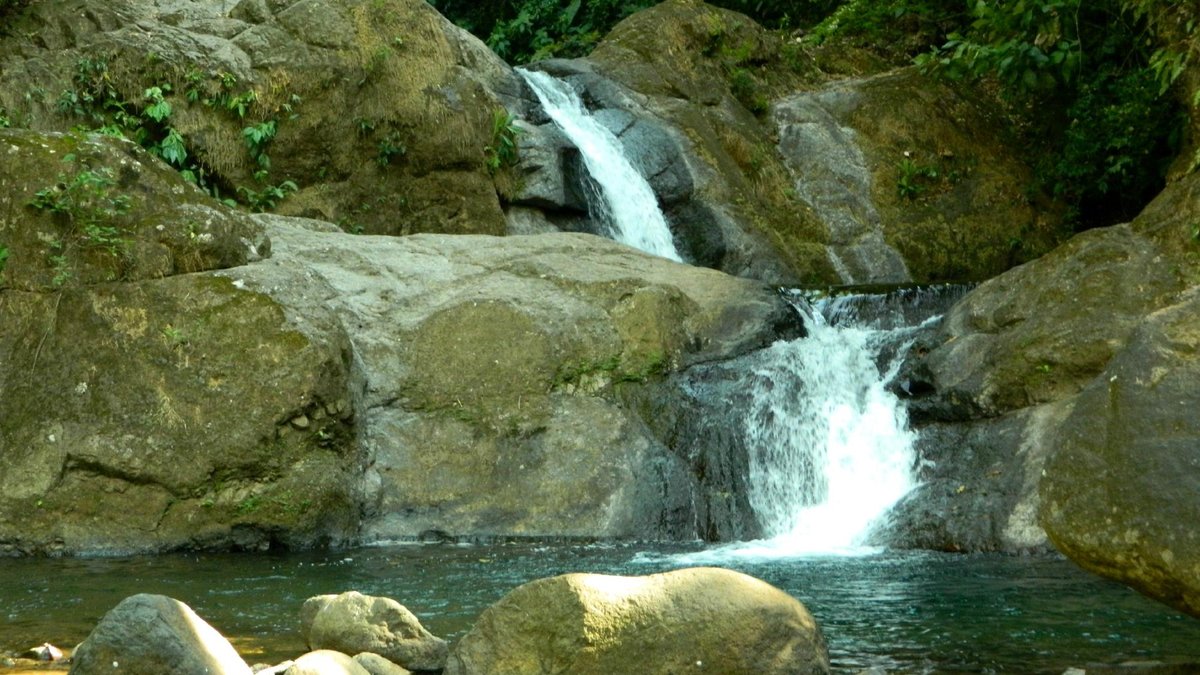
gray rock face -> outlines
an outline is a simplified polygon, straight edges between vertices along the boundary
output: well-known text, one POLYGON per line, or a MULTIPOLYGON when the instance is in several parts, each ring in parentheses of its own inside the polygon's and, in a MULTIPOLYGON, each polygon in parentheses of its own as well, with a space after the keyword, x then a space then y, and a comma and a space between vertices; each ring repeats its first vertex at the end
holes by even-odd
POLYGON ((516 589, 485 611, 470 632, 456 646, 446 667, 446 675, 505 673, 513 675, 638 673, 661 675, 699 670, 722 673, 805 674, 829 673, 829 661, 821 631, 802 604, 769 584, 731 570, 695 568, 642 577, 623 577, 589 574, 572 574, 534 581, 516 589))
POLYGON ((830 233, 830 253, 844 283, 906 283, 912 279, 900 254, 885 242, 880 214, 872 198, 873 176, 856 131, 835 119, 834 112, 855 105, 862 96, 848 84, 840 83, 834 87, 811 94, 800 94, 778 104, 772 113, 780 130, 779 151, 787 159, 796 177, 795 189, 827 225, 830 233))
POLYGON ((74 675, 90 675, 118 672, 134 675, 160 675, 164 673, 178 673, 182 675, 251 675, 251 671, 227 640, 183 603, 164 596, 140 594, 125 599, 106 614, 74 653, 70 673, 74 675))
POLYGON ((317 234, 273 220, 279 262, 237 269, 233 277, 276 298, 296 316, 311 316, 316 307, 332 310, 353 332, 357 421, 369 460, 362 487, 366 500, 365 539, 413 538, 423 533, 694 537, 692 508, 695 479, 685 461, 670 451, 620 399, 619 392, 696 363, 727 358, 767 344, 795 320, 782 301, 762 285, 645 256, 600 238, 566 234, 473 241, 459 238, 379 239, 364 248, 355 237, 317 234))
POLYGON ((310 648, 335 650, 344 654, 370 652, 407 669, 420 671, 441 670, 445 665, 448 649, 447 642, 429 633, 409 610, 392 599, 368 596, 355 592, 349 592, 334 596, 319 596, 306 601, 301 613, 303 634, 310 648))

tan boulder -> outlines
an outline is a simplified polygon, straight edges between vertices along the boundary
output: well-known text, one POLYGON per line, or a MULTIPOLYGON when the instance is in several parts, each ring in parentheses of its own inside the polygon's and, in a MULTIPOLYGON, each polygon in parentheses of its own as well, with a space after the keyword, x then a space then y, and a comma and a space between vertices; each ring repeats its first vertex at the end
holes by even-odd
POLYGON ((771 585, 738 572, 714 568, 694 568, 642 577, 572 574, 539 580, 520 586, 484 612, 451 653, 445 675, 569 673, 573 675, 627 673, 654 675, 697 671, 748 675, 828 673, 830 667, 824 641, 816 622, 800 602, 771 585))

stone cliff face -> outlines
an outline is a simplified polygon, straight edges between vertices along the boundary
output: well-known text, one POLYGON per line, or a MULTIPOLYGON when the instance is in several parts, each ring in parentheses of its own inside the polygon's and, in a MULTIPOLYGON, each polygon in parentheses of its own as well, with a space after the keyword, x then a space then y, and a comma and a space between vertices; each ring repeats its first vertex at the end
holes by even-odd
POLYGON ((16 232, 0 308, 3 315, 0 446, 6 468, 0 479, 0 544, 6 552, 51 554, 320 545, 428 535, 695 538, 704 500, 690 460, 673 452, 622 397, 679 370, 745 353, 798 330, 796 319, 772 289, 755 282, 650 257, 588 234, 493 238, 428 235, 400 238, 349 235, 324 222, 233 213, 125 141, 11 130, 0 133, 9 169, 6 220, 16 232), (123 176, 92 197, 105 203, 125 192, 138 196, 127 210, 43 212, 32 197, 65 143, 95 176, 123 176))

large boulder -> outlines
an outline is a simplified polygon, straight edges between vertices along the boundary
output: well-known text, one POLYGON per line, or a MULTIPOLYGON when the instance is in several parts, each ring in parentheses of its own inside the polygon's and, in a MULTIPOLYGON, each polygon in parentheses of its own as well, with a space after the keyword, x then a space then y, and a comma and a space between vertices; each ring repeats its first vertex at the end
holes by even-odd
POLYGON ((933 350, 911 364, 911 377, 943 394, 937 404, 954 403, 950 411, 918 403, 918 413, 940 418, 962 416, 987 417, 1075 394, 1102 370, 1147 313, 1165 305, 1183 286, 1177 269, 1166 263, 1163 250, 1156 243, 1125 225, 1082 233, 1048 255, 981 284, 948 313, 929 345, 933 350))
POLYGON ((0 333, 0 446, 6 468, 0 475, 0 549, 12 553, 132 552, 192 548, 300 547, 441 533, 472 535, 695 537, 695 469, 649 429, 624 394, 701 362, 721 360, 764 346, 799 325, 785 303, 768 286, 645 256, 613 242, 585 235, 490 238, 420 236, 404 239, 353 236, 317 221, 239 214, 206 197, 127 142, 22 131, 6 134, 24 166, 36 167, 37 148, 54 172, 65 147, 96 171, 112 167, 117 181, 102 188, 105 201, 130 200, 132 220, 93 220, 129 239, 129 256, 100 256, 80 238, 77 257, 64 256, 74 274, 56 282, 57 261, 44 248, 55 233, 88 232, 27 205, 43 173, 2 177, 13 191, 1 240, 9 254, 0 310, 6 330, 0 333), (269 232, 275 257, 246 264, 254 251, 265 251, 269 232), (117 257, 127 281, 105 282, 117 257))
POLYGON ((422 671, 440 670, 445 666, 448 647, 446 641, 431 634, 407 608, 390 598, 374 597, 352 591, 336 595, 317 596, 306 601, 301 611, 302 634, 310 648, 332 650, 348 654, 372 653, 407 669, 422 671))
POLYGON ((1194 525, 1200 518, 1200 393, 1200 288, 1193 288, 1180 302, 1148 315, 1125 347, 1076 399, 1072 411, 1056 434, 1057 447, 1046 464, 1041 486, 1041 521, 1057 548, 1083 567, 1125 583, 1180 610, 1200 618, 1200 535, 1194 525))
POLYGON ((486 162, 487 148, 495 145, 494 115, 518 88, 511 69, 482 44, 421 0, 268 2, 264 0, 214 3, 73 0, 59 3, 32 3, 0 43, 0 106, 16 124, 46 130, 65 130, 80 124, 97 127, 116 106, 140 120, 132 135, 148 131, 151 140, 173 128, 189 158, 184 162, 208 188, 261 207, 320 217, 356 230, 396 234, 418 231, 503 233, 504 219, 486 162), (165 120, 152 120, 146 111, 154 104, 153 87, 171 108, 165 120), (281 202, 289 180, 300 190, 281 202))
POLYGON ((398 241, 313 232, 277 218, 269 228, 277 253, 270 261, 229 272, 246 287, 262 289, 301 317, 324 307, 337 313, 353 338, 358 437, 367 456, 363 536, 370 540, 421 536, 428 532, 481 535, 694 537, 694 475, 689 465, 646 427, 637 409, 624 403, 624 394, 698 363, 725 359, 763 346, 795 329, 795 317, 780 297, 761 284, 648 256, 592 235, 564 234, 480 239, 421 235, 398 241))
POLYGON ((1126 581, 1178 606, 1194 582, 1184 566, 1140 562, 1155 556, 1187 560, 1186 535, 1172 530, 1190 511, 1188 424, 1172 416, 1177 408, 1196 405, 1187 387, 1171 388, 1173 377, 1188 381, 1192 369, 1185 337, 1195 330, 1194 296, 1200 281, 1200 251, 1194 232, 1198 178, 1192 175, 1169 186, 1133 223, 1080 234, 1052 253, 983 283, 949 311, 941 323, 919 337, 897 382, 897 392, 909 397, 910 416, 921 430, 922 484, 894 512, 894 526, 884 538, 892 544, 959 550, 1038 550, 1056 546, 1086 567, 1126 581), (1132 495, 1172 494, 1171 508, 1135 502, 1132 495))
POLYGON ((161 595, 139 594, 127 598, 107 613, 74 652, 70 671, 71 675, 94 675, 117 672, 133 675, 160 675, 167 672, 182 675, 251 675, 251 670, 228 641, 184 603, 161 595))
POLYGON ((829 673, 830 668, 824 640, 813 618, 800 602, 769 584, 737 572, 712 568, 695 568, 642 577, 572 574, 538 580, 519 587, 487 609, 454 649, 445 671, 447 675, 506 673, 514 675, 632 673, 652 675, 697 671, 728 673, 829 673))

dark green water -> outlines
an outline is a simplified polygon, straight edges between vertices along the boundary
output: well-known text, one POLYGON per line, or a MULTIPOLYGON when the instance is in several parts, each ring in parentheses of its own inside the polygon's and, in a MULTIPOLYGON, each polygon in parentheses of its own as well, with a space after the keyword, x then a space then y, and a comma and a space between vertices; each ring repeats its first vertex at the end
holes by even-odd
MULTIPOLYGON (((1094 578, 1061 559, 893 552, 863 557, 832 557, 754 562, 743 560, 721 564, 770 581, 804 602, 824 629, 835 667, 848 672, 877 665, 894 672, 1062 672, 1066 667, 1152 659, 1172 663, 1200 661, 1200 621, 1175 613, 1122 586, 1094 578)), ((463 634, 480 611, 517 585, 536 578, 574 571, 645 574, 687 565, 673 554, 695 551, 698 547, 657 548, 651 553, 636 545, 605 546, 512 544, 499 546, 416 545, 329 552, 271 555, 202 554, 123 559, 0 560, 0 652, 11 652, 47 641, 64 646, 76 645, 107 610, 134 592, 162 593, 185 601, 236 644, 250 662, 276 662, 304 651, 296 630, 298 608, 308 596, 352 590, 395 598, 417 614, 432 632, 453 639, 463 634)))

